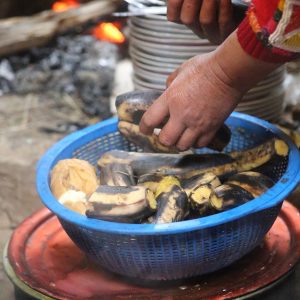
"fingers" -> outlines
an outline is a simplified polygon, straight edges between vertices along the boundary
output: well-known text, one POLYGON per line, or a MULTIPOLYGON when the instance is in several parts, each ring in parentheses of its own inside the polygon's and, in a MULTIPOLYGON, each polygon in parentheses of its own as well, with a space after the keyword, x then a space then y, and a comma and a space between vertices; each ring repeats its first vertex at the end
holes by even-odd
POLYGON ((198 20, 199 12, 200 14, 201 2, 203 1, 199 0, 185 0, 182 5, 181 9, 180 18, 181 23, 186 24, 184 25, 190 26, 195 25, 195 24, 198 20))
POLYGON ((159 136, 159 140, 163 145, 167 146, 171 146, 175 144, 185 130, 185 126, 184 126, 183 122, 177 121, 179 120, 174 120, 174 118, 170 118, 166 125, 164 126, 160 132, 159 136))
POLYGON ((219 13, 219 20, 218 18, 219 25, 219 29, 221 41, 225 40, 227 37, 234 29, 233 14, 233 10, 231 0, 220 0, 219 13))
POLYGON ((167 9, 167 17, 169 21, 174 22, 180 22, 181 8, 184 1, 185 0, 168 0, 167 9))
POLYGON ((209 132, 204 135, 201 135, 196 142, 195 144, 194 142, 194 146, 199 148, 206 147, 211 141, 215 135, 216 132, 209 132))
POLYGON ((145 113, 142 118, 139 126, 142 133, 148 135, 153 133, 153 130, 159 126, 169 114, 169 112, 167 104, 164 93, 162 96, 157 99, 145 113))
POLYGON ((195 142, 199 136, 199 132, 198 131, 187 128, 182 135, 178 141, 176 145, 176 146, 180 151, 184 151, 188 149, 192 146, 193 146, 195 142))
POLYGON ((217 13, 218 8, 217 1, 215 0, 205 0, 207 1, 203 1, 201 8, 199 19, 200 24, 202 29, 210 41, 217 44, 219 43, 218 32, 219 31, 217 17, 217 13))

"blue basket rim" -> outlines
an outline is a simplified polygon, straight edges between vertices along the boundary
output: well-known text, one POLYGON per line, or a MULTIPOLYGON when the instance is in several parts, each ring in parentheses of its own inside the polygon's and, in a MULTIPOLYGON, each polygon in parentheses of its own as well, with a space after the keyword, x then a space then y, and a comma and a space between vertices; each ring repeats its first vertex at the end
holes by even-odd
POLYGON ((44 205, 54 213, 57 217, 66 221, 88 229, 118 234, 137 235, 149 235, 174 234, 199 230, 215 226, 235 220, 256 212, 280 205, 285 199, 297 186, 300 180, 300 152, 296 146, 287 135, 278 128, 270 123, 261 119, 241 113, 233 112, 229 118, 233 118, 250 122, 265 128, 286 142, 289 147, 289 158, 293 163, 289 163, 286 171, 282 178, 270 189, 266 193, 247 203, 233 209, 220 213, 206 217, 174 223, 166 224, 128 224, 104 221, 90 218, 70 210, 61 205, 52 194, 49 184, 49 175, 53 164, 56 158, 65 148, 70 146, 76 141, 96 131, 102 130, 111 133, 116 131, 118 119, 112 118, 78 131, 67 136, 52 146, 42 157, 38 163, 37 168, 36 185, 37 191, 44 205))

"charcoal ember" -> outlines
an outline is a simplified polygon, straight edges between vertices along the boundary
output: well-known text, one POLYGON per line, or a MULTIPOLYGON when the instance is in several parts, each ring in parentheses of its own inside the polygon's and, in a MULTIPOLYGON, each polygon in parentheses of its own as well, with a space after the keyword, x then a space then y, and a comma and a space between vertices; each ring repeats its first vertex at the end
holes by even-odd
POLYGON ((63 53, 62 55, 61 51, 54 51, 49 57, 47 60, 44 60, 45 64, 45 66, 49 67, 51 70, 55 69, 59 69, 61 67, 62 63, 63 53))
POLYGON ((112 89, 113 76, 113 72, 108 72, 102 73, 89 70, 83 70, 81 69, 76 72, 76 77, 75 82, 80 98, 83 103, 83 109, 87 114, 92 115, 99 115, 103 118, 107 118, 111 116, 110 107, 110 102, 109 97, 111 93, 112 89))
POLYGON ((0 94, 12 92, 22 93, 35 92, 46 92, 62 94, 66 93, 73 97, 78 98, 84 111, 90 115, 106 118, 111 116, 110 109, 110 96, 113 88, 115 71, 119 52, 118 46, 110 43, 98 40, 90 35, 69 34, 60 36, 44 47, 34 48, 26 52, 0 60, 0 94))
POLYGON ((55 69, 57 70, 52 70, 51 74, 51 78, 46 84, 46 89, 51 91, 55 91, 61 93, 66 93, 72 95, 77 93, 77 89, 74 84, 74 81, 72 77, 69 73, 67 73, 62 69, 55 69))
POLYGON ((15 91, 18 93, 26 93, 33 92, 44 91, 50 79, 51 73, 44 72, 43 70, 33 65, 30 65, 30 66, 24 69, 20 70, 16 73, 15 85, 15 91))
MULTIPOLYGON (((82 59, 74 75, 75 84, 78 89, 78 93, 83 103, 84 111, 91 115, 99 115, 103 118, 107 118, 111 116, 109 98, 113 89, 115 69, 118 57, 117 46, 109 43, 99 41, 95 40, 93 44, 86 48, 86 52, 82 55, 82 59)), ((85 39, 84 42, 91 42, 90 36, 89 39, 85 39)))
POLYGON ((21 54, 23 55, 18 55, 10 56, 9 59, 10 62, 12 67, 15 72, 21 69, 27 68, 29 64, 31 64, 32 63, 30 53, 28 52, 26 53, 21 54))

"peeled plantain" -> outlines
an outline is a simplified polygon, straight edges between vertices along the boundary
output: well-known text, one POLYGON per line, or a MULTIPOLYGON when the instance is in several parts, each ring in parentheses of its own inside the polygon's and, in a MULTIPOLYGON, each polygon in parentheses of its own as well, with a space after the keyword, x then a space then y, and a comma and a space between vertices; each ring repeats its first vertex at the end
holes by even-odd
MULTIPOLYGON (((119 127, 121 133, 135 144, 140 146, 148 151, 161 152, 167 152, 174 153, 179 152, 173 147, 169 148, 164 146, 158 141, 158 137, 154 134, 147 137, 139 132, 138 126, 144 113, 154 102, 154 101, 160 97, 161 93, 155 90, 147 90, 143 91, 136 91, 127 93, 120 95, 116 98, 116 107, 119 120, 121 121, 119 127), (135 125, 130 127, 128 123, 135 125)), ((231 135, 230 129, 224 124, 218 131, 208 147, 214 150, 221 151, 228 145, 231 135)), ((167 120, 166 120, 158 127, 161 128, 165 124, 167 120)))
POLYGON ((141 186, 124 187, 108 186, 100 186, 91 196, 88 200, 86 214, 88 217, 100 219, 114 222, 135 223, 150 216, 156 210, 156 203, 154 195, 149 189, 141 186))
POLYGON ((68 191, 61 195, 61 196, 58 200, 60 203, 66 207, 71 210, 79 213, 83 215, 85 215, 86 212, 87 200, 86 194, 80 191, 68 190, 68 191))
POLYGON ((58 162, 55 166, 51 172, 51 180, 50 184, 53 195, 58 199, 66 192, 70 190, 80 191, 84 192, 88 196, 94 192, 99 184, 96 174, 95 168, 90 164, 86 161, 77 159, 66 159, 58 162))

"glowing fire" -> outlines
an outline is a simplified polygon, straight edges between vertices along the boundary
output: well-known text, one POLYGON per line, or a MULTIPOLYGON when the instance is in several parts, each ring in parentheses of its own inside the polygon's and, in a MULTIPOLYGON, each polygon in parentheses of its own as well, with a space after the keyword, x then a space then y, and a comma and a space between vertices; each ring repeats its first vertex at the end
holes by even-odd
POLYGON ((62 12, 72 8, 78 7, 80 4, 75 0, 62 0, 55 2, 52 6, 52 10, 56 12, 62 12))
POLYGON ((94 37, 98 38, 97 39, 106 41, 118 44, 124 43, 125 41, 125 37, 118 27, 118 24, 112 23, 106 23, 104 22, 99 24, 94 28, 92 33, 94 37))

